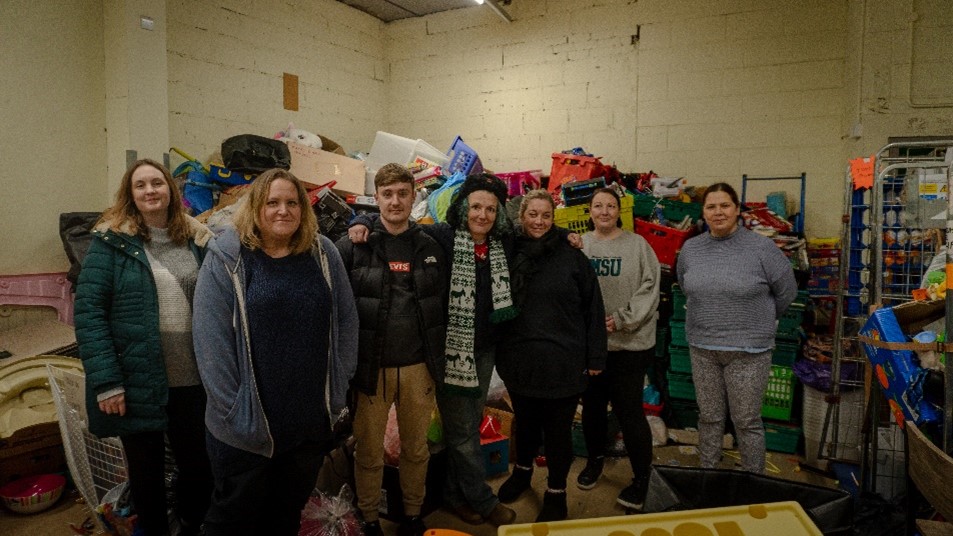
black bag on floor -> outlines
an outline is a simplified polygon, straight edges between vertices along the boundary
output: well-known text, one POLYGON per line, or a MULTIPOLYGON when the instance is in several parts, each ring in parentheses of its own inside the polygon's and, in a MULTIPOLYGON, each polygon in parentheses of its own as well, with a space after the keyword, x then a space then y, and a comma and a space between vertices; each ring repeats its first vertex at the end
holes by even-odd
POLYGON ((281 141, 251 134, 245 134, 231 137, 223 141, 221 150, 223 162, 226 168, 235 172, 256 174, 269 169, 275 168, 290 169, 291 158, 287 145, 281 141))

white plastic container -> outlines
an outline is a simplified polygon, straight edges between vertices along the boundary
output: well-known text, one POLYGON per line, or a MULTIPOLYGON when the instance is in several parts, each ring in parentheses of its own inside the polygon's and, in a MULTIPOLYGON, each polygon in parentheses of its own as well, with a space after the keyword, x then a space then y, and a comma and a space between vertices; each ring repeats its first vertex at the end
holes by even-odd
POLYGON ((378 131, 373 145, 367 159, 366 164, 369 170, 373 169, 375 173, 382 166, 388 163, 397 163, 403 165, 411 163, 418 155, 429 161, 444 167, 450 161, 448 156, 422 139, 415 140, 384 132, 378 131))

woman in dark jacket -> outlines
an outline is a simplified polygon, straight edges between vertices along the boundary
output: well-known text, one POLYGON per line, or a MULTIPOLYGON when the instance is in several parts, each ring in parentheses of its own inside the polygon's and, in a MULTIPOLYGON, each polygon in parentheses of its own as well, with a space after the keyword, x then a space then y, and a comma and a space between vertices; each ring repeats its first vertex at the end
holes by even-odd
POLYGON ((169 534, 164 475, 166 434, 179 470, 176 493, 183 534, 196 534, 210 502, 212 480, 206 448, 203 415, 207 399, 197 370, 191 335, 191 306, 198 270, 211 232, 186 214, 179 193, 167 169, 153 160, 138 160, 124 174, 113 206, 99 220, 78 281, 75 308, 76 335, 86 375, 86 397, 90 431, 99 437, 119 436, 124 448, 133 502, 138 516, 138 525, 147 536, 169 534))
POLYGON ((498 347, 497 368, 513 401, 516 427, 517 460, 511 476, 500 488, 498 495, 502 502, 513 502, 530 486, 533 460, 540 446, 545 447, 549 472, 548 485, 537 522, 560 520, 567 518, 566 480, 572 460, 571 427, 579 397, 587 386, 587 374, 598 374, 605 366, 607 351, 605 312, 596 274, 586 256, 567 242, 553 226, 554 206, 551 196, 544 189, 527 193, 520 206, 521 236, 517 237, 515 258, 511 265, 514 302, 520 314, 509 325, 498 347))

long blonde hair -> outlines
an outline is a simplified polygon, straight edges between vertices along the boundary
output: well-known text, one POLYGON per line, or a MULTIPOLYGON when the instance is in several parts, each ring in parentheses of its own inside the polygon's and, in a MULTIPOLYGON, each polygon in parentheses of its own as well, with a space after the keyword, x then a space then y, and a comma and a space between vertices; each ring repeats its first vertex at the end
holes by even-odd
POLYGON ((177 244, 184 244, 192 234, 187 217, 186 209, 183 205, 181 195, 168 169, 161 164, 151 159, 141 159, 134 162, 125 172, 115 195, 115 203, 104 212, 99 221, 101 223, 108 223, 109 229, 115 232, 131 234, 137 236, 147 242, 150 238, 148 228, 141 213, 135 203, 132 193, 132 177, 137 168, 147 165, 157 169, 162 175, 169 189, 170 200, 167 210, 167 229, 170 239, 177 244))
POLYGON ((291 238, 290 246, 292 255, 309 251, 318 232, 318 223, 314 212, 311 207, 307 192, 300 180, 287 170, 275 168, 261 173, 252 184, 244 202, 238 209, 234 216, 234 222, 242 244, 246 247, 253 250, 262 248, 260 230, 261 226, 260 211, 267 201, 271 185, 274 181, 282 179, 291 182, 295 187, 298 193, 298 200, 301 211, 300 225, 291 238))

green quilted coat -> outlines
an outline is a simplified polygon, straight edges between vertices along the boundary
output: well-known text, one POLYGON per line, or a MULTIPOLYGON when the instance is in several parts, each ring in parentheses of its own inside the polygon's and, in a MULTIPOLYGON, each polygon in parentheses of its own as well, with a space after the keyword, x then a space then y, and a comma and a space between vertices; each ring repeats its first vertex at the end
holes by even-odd
MULTIPOLYGON (((162 431, 166 429, 167 381, 160 340, 157 293, 151 269, 141 239, 131 234, 109 230, 109 223, 100 223, 93 232, 94 237, 84 260, 77 287, 74 314, 76 336, 86 376, 86 403, 90 432, 99 437, 109 437, 147 431, 162 431), (106 415, 98 407, 97 395, 119 387, 125 390, 126 415, 106 415)), ((188 243, 200 265, 204 257, 204 245, 212 235, 205 227, 190 218, 192 236, 188 243)))

